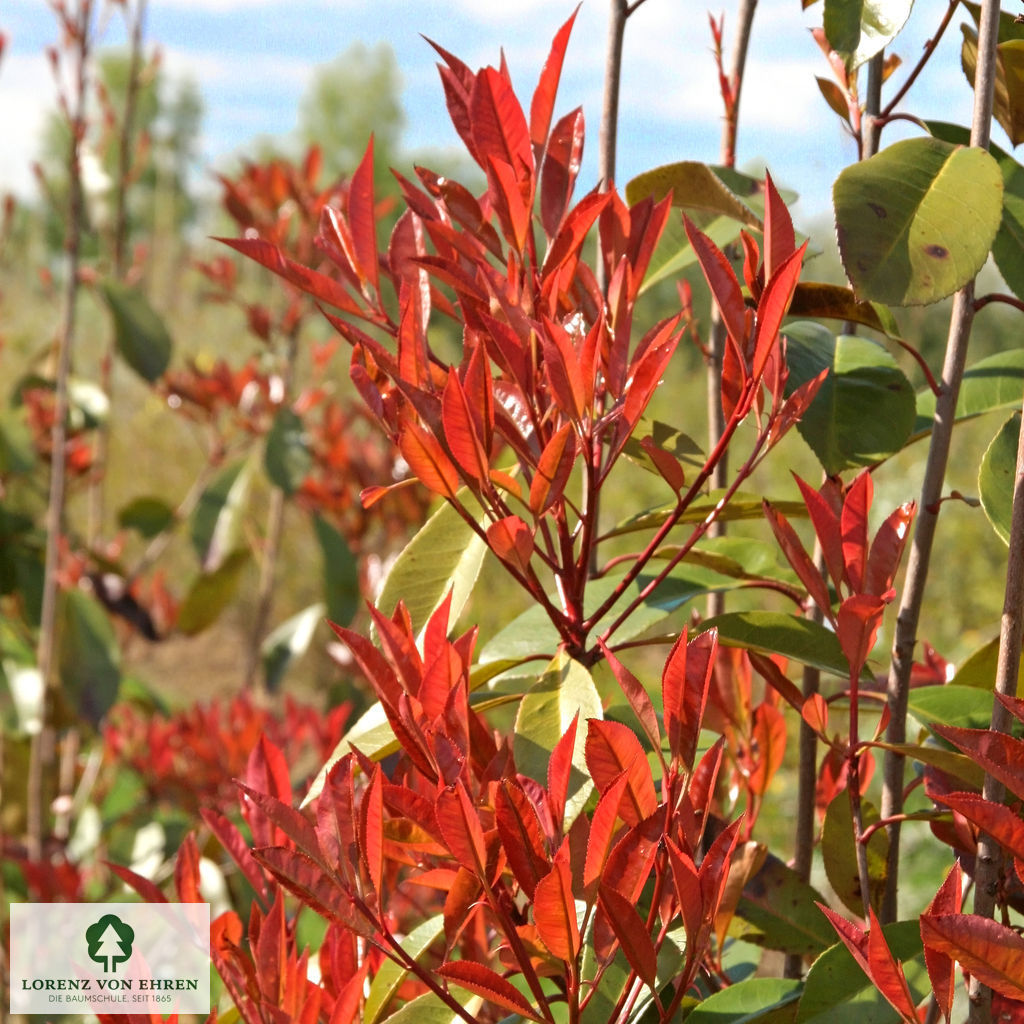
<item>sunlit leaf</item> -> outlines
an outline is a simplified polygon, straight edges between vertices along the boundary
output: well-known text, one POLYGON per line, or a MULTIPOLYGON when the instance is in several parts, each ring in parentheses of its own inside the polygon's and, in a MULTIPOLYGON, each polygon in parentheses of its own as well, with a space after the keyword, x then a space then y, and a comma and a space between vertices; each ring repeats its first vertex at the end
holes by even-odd
POLYGON ((1005 543, 1009 543, 1016 474, 1017 454, 1021 423, 1021 414, 1017 411, 1006 421, 995 436, 983 456, 978 477, 979 494, 984 511, 995 531, 1005 543))
POLYGON ((241 523, 247 504, 251 474, 251 464, 244 459, 226 466, 204 490, 190 518, 190 538, 204 570, 212 571, 218 568, 230 552, 237 549, 241 535, 241 523))
POLYGON ((991 919, 972 914, 924 915, 921 920, 921 931, 925 942, 956 960, 982 983, 1011 999, 1024 1000, 1024 939, 1015 930, 991 919))
MULTIPOLYGON (((408 976, 408 969, 401 966, 392 960, 385 958, 375 973, 362 1013, 365 1024, 376 1024, 388 1002, 394 995, 408 976)), ((419 924, 410 931, 401 942, 402 949, 413 960, 417 960, 433 942, 443 934, 443 915, 438 914, 419 924)))
MULTIPOLYGON (((849 793, 844 788, 831 802, 827 810, 822 832, 822 855, 828 881, 845 906, 854 914, 863 914, 864 908, 857 863, 857 843, 855 839, 849 793)), ((868 876, 871 889, 871 904, 877 908, 882 897, 887 868, 888 835, 884 829, 877 829, 872 835, 867 845, 868 876)), ((878 812, 868 800, 862 800, 863 825, 870 826, 879 820, 878 812)))
MULTIPOLYGON (((632 179, 626 186, 626 198, 631 206, 648 196, 660 201, 671 192, 673 206, 715 216, 726 216, 744 225, 760 230, 762 226, 760 219, 723 180, 715 168, 697 161, 682 161, 649 170, 632 179)), ((748 179, 755 187, 760 185, 753 179, 748 179)))
POLYGON ((860 67, 892 42, 904 26, 913 5, 913 0, 825 0, 824 17, 824 30, 830 46, 842 56, 850 70, 860 67))
POLYGON ((403 550, 390 570, 376 603, 381 612, 390 615, 400 599, 404 602, 417 631, 423 627, 451 589, 452 595, 450 615, 452 622, 458 617, 475 584, 486 549, 484 542, 465 522, 456 509, 446 502, 432 516, 403 550))
POLYGON ((283 622, 264 639, 260 648, 266 688, 272 693, 276 690, 291 664, 307 651, 317 624, 322 620, 326 609, 322 603, 312 605, 283 622))
POLYGON ((780 1023, 785 1020, 792 1020, 802 991, 802 984, 799 980, 763 977, 746 979, 713 993, 701 1002, 686 1018, 688 1024, 752 1024, 759 1021, 780 1023))
POLYGON ((984 264, 1001 221, 1003 181, 997 162, 982 148, 957 147, 934 138, 915 138, 895 143, 872 158, 847 167, 836 180, 833 191, 838 239, 844 267, 859 297, 893 305, 918 305, 937 301, 971 281, 984 264))
MULTIPOLYGON (((516 718, 513 742, 514 760, 519 771, 546 786, 548 778, 548 767, 552 752, 577 715, 581 723, 590 718, 603 718, 602 702, 589 671, 578 662, 560 652, 522 700, 516 718)), ((578 728, 576 737, 565 812, 566 824, 576 819, 593 788, 585 760, 585 728, 578 728)))

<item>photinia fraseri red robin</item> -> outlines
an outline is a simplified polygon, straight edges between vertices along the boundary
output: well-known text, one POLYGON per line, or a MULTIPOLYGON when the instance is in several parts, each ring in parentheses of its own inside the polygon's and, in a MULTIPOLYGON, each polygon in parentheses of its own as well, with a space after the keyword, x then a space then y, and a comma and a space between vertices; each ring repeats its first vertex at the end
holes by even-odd
MULTIPOLYGON (((749 310, 738 282, 720 249, 690 225, 686 230, 730 330, 730 353, 721 390, 729 421, 722 441, 695 472, 649 435, 642 419, 673 358, 683 328, 678 314, 642 329, 635 320, 642 281, 671 212, 670 198, 627 206, 614 189, 573 200, 585 128, 580 110, 557 119, 554 104, 573 18, 556 35, 528 111, 519 103, 506 64, 475 72, 439 45, 441 79, 451 120, 488 184, 480 197, 452 179, 418 167, 414 181, 397 174, 405 206, 386 248, 378 248, 372 141, 349 186, 321 208, 316 264, 288 256, 274 240, 243 238, 230 243, 321 303, 330 321, 352 347, 350 374, 355 386, 420 484, 452 505, 551 620, 563 649, 585 663, 599 659, 594 627, 617 602, 616 619, 600 631, 605 643, 687 554, 722 510, 716 508, 666 563, 657 563, 637 597, 622 601, 686 511, 705 490, 711 473, 752 411, 758 424, 750 451, 729 487, 732 494, 805 409, 821 380, 812 380, 784 399, 787 374, 780 330, 800 273, 805 248, 796 246, 789 214, 769 178, 764 267, 757 267, 757 244, 748 237, 744 246, 754 266, 749 310), (634 436, 674 495, 676 502, 658 531, 595 609, 586 599, 602 540, 592 511, 611 473, 634 436), (461 337, 461 359, 451 364, 435 349, 433 323, 443 317, 453 321, 461 337), (585 242, 596 231, 605 290, 584 255, 585 242)), ((364 501, 375 502, 392 482, 366 488, 364 501)))

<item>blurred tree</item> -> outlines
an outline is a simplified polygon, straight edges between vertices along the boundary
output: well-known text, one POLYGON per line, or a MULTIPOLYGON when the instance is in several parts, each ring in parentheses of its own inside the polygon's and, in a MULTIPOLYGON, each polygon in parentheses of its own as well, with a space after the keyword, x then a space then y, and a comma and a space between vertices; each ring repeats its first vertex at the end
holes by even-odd
MULTIPOLYGON (((128 215, 127 232, 129 241, 170 232, 179 234, 196 220, 197 204, 191 183, 197 162, 203 105, 197 85, 190 79, 169 79, 157 57, 147 62, 142 71, 135 100, 134 149, 128 182, 128 215)), ((109 51, 99 58, 94 114, 91 118, 83 165, 83 183, 87 196, 89 235, 88 250, 96 247, 98 236, 111 228, 114 194, 119 185, 119 146, 131 61, 127 51, 109 51)), ((68 126, 65 118, 56 110, 50 114, 44 126, 37 171, 50 204, 47 219, 47 243, 54 250, 63 244, 63 219, 67 185, 68 126)))
POLYGON ((375 140, 377 177, 393 182, 387 168, 397 164, 405 118, 401 103, 401 79, 393 49, 383 42, 371 48, 356 42, 336 58, 318 69, 300 103, 298 122, 298 135, 303 147, 314 143, 322 148, 324 172, 328 179, 350 175, 360 161, 371 133, 375 140))

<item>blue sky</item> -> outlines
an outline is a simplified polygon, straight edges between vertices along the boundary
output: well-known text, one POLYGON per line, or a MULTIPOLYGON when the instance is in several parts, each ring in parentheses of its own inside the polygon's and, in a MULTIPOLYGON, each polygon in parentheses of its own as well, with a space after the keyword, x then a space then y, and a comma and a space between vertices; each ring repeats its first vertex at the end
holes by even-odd
MULTIPOLYGON (((458 144, 445 111, 433 52, 420 35, 432 38, 474 67, 497 63, 503 47, 525 106, 557 28, 571 12, 572 4, 540 0, 314 0, 149 0, 147 38, 162 47, 168 72, 194 78, 206 102, 202 153, 210 165, 221 163, 256 135, 283 135, 294 128, 297 104, 316 66, 332 59, 354 42, 387 42, 395 51, 403 80, 403 100, 407 115, 406 147, 414 149, 458 144)), ((830 182, 856 154, 818 93, 813 76, 828 76, 828 67, 807 30, 821 19, 821 3, 803 13, 800 0, 760 0, 741 110, 739 165, 769 168, 778 181, 802 196, 802 210, 818 213, 828 209, 830 182)), ((718 161, 721 111, 705 3, 688 0, 647 0, 627 25, 623 79, 618 180, 623 183, 644 169, 682 159, 718 161)), ((42 50, 56 40, 56 23, 45 0, 2 0, 0 28, 9 39, 0 70, 0 124, 5 128, 0 157, 0 191, 28 192, 39 123, 56 95, 42 50)), ((608 0, 584 0, 570 43, 557 111, 583 106, 589 128, 583 187, 594 181, 608 0)), ((971 96, 959 68, 960 33, 954 24, 943 41, 937 63, 912 91, 909 104, 916 113, 967 122, 971 96)), ((909 67, 933 27, 943 5, 919 3, 894 47, 909 67)), ((105 39, 111 46, 124 42, 121 17, 115 12, 105 39)), ((725 14, 728 47, 735 0, 721 0, 709 9, 725 14)), ((886 143, 907 133, 887 133, 886 143)))

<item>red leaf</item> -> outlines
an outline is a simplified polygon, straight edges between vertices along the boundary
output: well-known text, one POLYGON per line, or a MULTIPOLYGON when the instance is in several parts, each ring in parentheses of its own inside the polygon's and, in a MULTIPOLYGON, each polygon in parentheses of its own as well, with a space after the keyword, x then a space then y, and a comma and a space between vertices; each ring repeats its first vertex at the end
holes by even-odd
POLYGON ((577 6, 570 18, 562 25, 554 38, 550 52, 542 70, 538 84, 532 97, 530 115, 530 136, 535 156, 538 160, 546 144, 565 53, 569 38, 579 7, 577 6))
MULTIPOLYGON (((291 787, 287 764, 281 751, 261 734, 260 739, 248 758, 244 781, 251 789, 271 796, 282 802, 290 803, 292 798, 291 787)), ((242 812, 253 833, 254 845, 277 845, 281 840, 263 816, 249 814, 250 804, 243 800, 241 806, 242 812)))
POLYGON ((971 914, 926 914, 921 917, 921 931, 925 946, 933 948, 955 960, 985 985, 1011 999, 1024 999, 1024 939, 1013 930, 991 919, 971 914))
POLYGON ((495 805, 495 821, 504 850, 516 879, 529 897, 533 898, 538 881, 550 871, 551 865, 544 846, 544 835, 536 810, 523 789, 515 780, 504 779, 498 789, 495 805))
MULTIPOLYGON (((470 111, 472 119, 472 133, 479 155, 485 161, 493 159, 511 167, 518 179, 521 167, 528 171, 534 166, 529 132, 523 112, 507 78, 491 66, 479 72, 476 76, 470 96, 470 111)), ((487 171, 487 165, 484 161, 481 165, 487 171)))
POLYGON ((489 479, 489 458, 476 428, 475 419, 457 373, 453 367, 449 367, 448 378, 442 397, 442 418, 446 443, 455 460, 465 475, 481 484, 489 479))
POLYGON ((534 919, 540 938, 551 953, 566 962, 573 962, 580 948, 580 937, 573 894, 571 873, 566 857, 558 856, 555 860, 551 870, 537 885, 534 900, 534 919))
POLYGON ((916 1010, 915 1002, 910 992, 903 969, 895 959, 886 941, 880 924, 873 910, 869 908, 870 920, 870 929, 868 933, 867 952, 871 979, 875 985, 906 1022, 918 1024, 919 1020, 916 1010))
POLYGON ((466 960, 446 961, 437 969, 437 973, 452 982, 515 1014, 521 1015, 535 1021, 544 1020, 530 1005, 522 994, 507 980, 482 964, 466 960))
POLYGON ((372 134, 365 153, 351 179, 348 200, 348 216, 355 258, 354 267, 362 283, 368 282, 376 291, 378 287, 378 256, 376 234, 377 225, 373 181, 374 144, 372 134))
POLYGON ((282 1004, 286 984, 285 971, 287 967, 287 942, 283 891, 278 891, 272 907, 260 924, 258 938, 253 944, 252 955, 263 1001, 273 1007, 278 1007, 282 1004))
POLYGON ((635 427, 651 399, 676 348, 678 337, 671 337, 680 319, 679 315, 659 324, 649 337, 650 343, 642 357, 630 366, 623 408, 623 419, 629 430, 635 427))
POLYGON ((773 508, 766 499, 763 503, 765 516, 785 557, 799 577, 809 595, 824 615, 831 618, 831 600, 827 586, 799 537, 784 515, 773 508))
POLYGON ((697 953, 705 918, 699 875, 692 858, 680 849, 670 838, 666 842, 672 873, 672 877, 687 938, 687 960, 697 953))
POLYGON ((128 868, 108 861, 103 861, 107 866, 112 871, 127 885, 140 895, 147 903, 165 903, 169 902, 166 895, 150 880, 128 868))
POLYGON ((727 332, 741 351, 745 350, 747 330, 746 309, 739 284, 728 260, 718 247, 692 224, 688 218, 684 217, 685 230, 696 255, 713 296, 721 312, 727 332))
POLYGON ((610 720, 589 719, 585 748, 585 759, 595 784, 602 795, 626 771, 628 783, 619 813, 627 825, 636 825, 655 812, 658 804, 650 768, 643 748, 634 734, 626 725, 610 720))
POLYGON ((407 420, 399 437, 398 445, 403 457, 415 475, 428 489, 454 503, 459 485, 458 473, 434 436, 414 421, 407 420))
POLYGON ((383 776, 379 766, 375 765, 367 787, 359 801, 358 843, 362 860, 375 893, 381 898, 384 859, 383 846, 383 776))
POLYGON ((1024 860, 1024 819, 1005 805, 992 802, 979 795, 965 792, 949 793, 937 793, 934 797, 968 819, 982 831, 987 833, 1016 858, 1024 860))
POLYGON ((888 593, 895 577, 916 511, 916 502, 906 502, 890 514, 876 534, 871 544, 867 562, 864 587, 866 592, 880 597, 888 593))
POLYGON ((530 560, 534 551, 534 541, 532 533, 526 523, 518 516, 510 515, 490 525, 487 530, 488 545, 495 555, 523 574, 529 573, 530 560))
POLYGON ((541 219, 544 230, 549 240, 557 234, 569 205, 582 162, 585 126, 583 108, 577 108, 557 121, 548 141, 541 172, 541 219))
POLYGON ((996 696, 1003 705, 1020 721, 1024 724, 1024 699, 997 693, 996 696))
POLYGON ((554 434, 545 446, 538 462, 537 470, 531 483, 530 492, 530 506, 535 516, 540 517, 552 507, 561 498, 575 462, 577 453, 576 436, 573 431, 572 424, 567 422, 554 434))
POLYGON ((545 373, 554 401, 563 413, 576 424, 581 423, 586 412, 585 392, 578 355, 565 329, 550 319, 544 318, 546 334, 541 337, 545 373))
POLYGON ((323 302, 341 309, 354 316, 368 318, 366 312, 337 281, 327 275, 310 269, 285 257, 279 247, 263 240, 250 238, 240 239, 219 238, 220 241, 270 270, 300 290, 323 302))
MULTIPOLYGON (((955 991, 955 963, 947 954, 925 944, 924 951, 925 963, 936 1000, 946 1021, 950 1021, 955 991)), ((962 907, 962 871, 958 862, 956 862, 928 907, 925 915, 960 914, 962 907)))
POLYGON ((869 472, 863 471, 855 480, 846 494, 841 515, 841 530, 846 580, 854 594, 865 591, 865 575, 869 548, 868 515, 872 504, 873 492, 873 482, 869 472))
POLYGON ((851 682, 857 680, 873 647, 884 611, 885 605, 880 599, 869 594, 858 593, 844 600, 840 606, 836 618, 836 634, 843 652, 850 664, 851 682))
POLYGON ((824 697, 817 693, 813 693, 805 701, 801 713, 804 720, 811 729, 820 737, 828 737, 828 704, 824 697))
POLYGON ((638 825, 629 829, 615 845, 606 863, 601 884, 614 886, 623 896, 632 901, 638 900, 654 866, 655 859, 663 839, 666 815, 663 804, 656 813, 638 825))
POLYGON ((610 851, 620 817, 619 811, 628 782, 628 774, 624 770, 617 779, 601 794, 591 820, 583 875, 585 895, 589 902, 593 900, 610 851))
POLYGON ((757 756, 754 768, 750 775, 749 784, 750 790, 760 796, 764 796, 773 778, 781 766, 785 752, 787 735, 785 719, 779 708, 767 703, 762 703, 755 709, 753 718, 752 739, 757 749, 757 756))
POLYGON ((692 770, 717 647, 717 629, 707 630, 688 643, 685 628, 669 655, 663 672, 662 685, 665 729, 673 759, 679 759, 688 770, 692 770))
POLYGON ((486 845, 478 814, 461 780, 450 788, 442 788, 438 793, 435 809, 440 831, 456 861, 483 881, 487 881, 487 862, 486 845))
POLYGON ((542 267, 542 274, 546 278, 551 275, 568 260, 577 255, 594 223, 611 200, 612 193, 607 192, 603 193, 591 192, 582 199, 570 212, 563 222, 546 253, 542 267))
POLYGON ((778 272, 768 280, 758 302, 756 335, 752 363, 752 375, 757 381, 761 378, 770 356, 777 346, 779 330, 788 311, 802 268, 802 261, 807 242, 796 251, 778 268, 778 272))
POLYGON ((244 877, 259 895, 266 899, 267 893, 265 878, 252 856, 249 844, 232 822, 215 809, 205 807, 200 809, 202 818, 238 867, 244 877))
POLYGON ((816 534, 821 545, 825 563, 838 593, 845 578, 845 563, 839 517, 826 499, 823 493, 814 490, 798 476, 794 474, 796 480, 816 534))
POLYGON ((556 744, 552 752, 548 767, 547 785, 548 801, 552 820, 557 835, 561 837, 569 784, 572 768, 572 761, 578 725, 579 715, 578 711, 565 733, 556 744))
MULTIPOLYGON (((276 844, 280 843, 282 834, 292 840, 298 848, 312 857, 316 858, 320 850, 313 825, 302 813, 277 798, 253 789, 243 783, 237 783, 244 795, 245 802, 252 804, 262 816, 276 827, 278 834, 276 844)), ((247 819, 252 823, 252 810, 246 813, 247 819)))
POLYGON ((777 190, 770 175, 766 171, 765 182, 766 196, 764 226, 765 252, 765 266, 764 271, 766 279, 771 279, 795 249, 795 237, 792 221, 788 210, 777 190))
POLYGON ((865 931, 839 914, 818 902, 819 908, 829 920, 839 937, 863 971, 870 979, 871 971, 867 955, 868 937, 865 931))
POLYGON ((630 965, 643 982, 653 990, 656 986, 657 962, 657 953, 646 926, 632 903, 611 886, 601 885, 599 898, 611 926, 630 965))
POLYGON ((660 755, 661 743, 660 731, 655 710, 647 692, 636 676, 627 670, 600 638, 598 643, 621 689, 629 702, 654 750, 660 755))
POLYGON ((1019 798, 1024 799, 1024 742, 997 731, 962 728, 932 724, 932 730, 970 756, 988 773, 1000 781, 1019 798))
POLYGON ((495 209, 499 216, 508 241, 513 245, 518 253, 524 253, 530 224, 533 195, 531 191, 532 179, 518 174, 517 169, 499 159, 491 158, 487 164, 488 178, 497 187, 494 191, 495 209))

